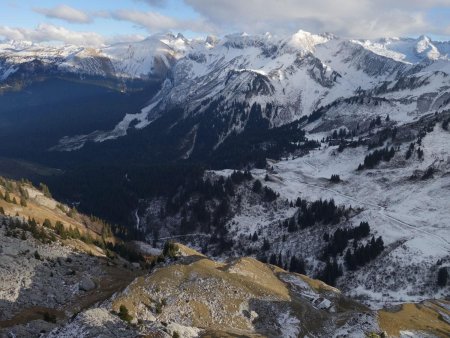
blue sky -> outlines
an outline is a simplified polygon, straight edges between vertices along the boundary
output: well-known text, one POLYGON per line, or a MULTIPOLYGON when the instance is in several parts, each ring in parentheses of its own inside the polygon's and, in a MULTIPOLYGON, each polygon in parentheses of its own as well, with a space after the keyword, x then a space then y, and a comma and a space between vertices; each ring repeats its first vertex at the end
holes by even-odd
POLYGON ((22 39, 44 42, 78 43, 86 41, 93 45, 105 44, 123 40, 137 40, 154 33, 171 31, 175 33, 180 32, 189 37, 211 34, 221 35, 233 32, 263 33, 267 31, 277 34, 290 34, 300 29, 316 33, 329 32, 342 36, 354 38, 372 38, 388 36, 409 36, 413 37, 424 34, 440 40, 450 40, 450 0, 261 0, 88 0, 0 0, 0 39, 22 39))
POLYGON ((157 32, 157 29, 152 32, 142 26, 132 22, 113 20, 107 18, 97 17, 91 22, 87 24, 83 23, 75 23, 56 18, 50 18, 35 11, 39 9, 45 8, 49 9, 64 5, 68 6, 95 16, 97 13, 105 11, 130 10, 145 12, 153 11, 169 17, 177 19, 198 19, 199 15, 189 6, 188 6, 181 0, 168 0, 164 6, 150 5, 144 1, 130 0, 109 1, 105 0, 79 1, 69 0, 65 1, 53 0, 33 0, 29 1, 15 0, 0 0, 0 25, 32 29, 43 23, 46 23, 64 27, 71 30, 78 31, 92 31, 106 36, 123 35, 146 35, 157 32))

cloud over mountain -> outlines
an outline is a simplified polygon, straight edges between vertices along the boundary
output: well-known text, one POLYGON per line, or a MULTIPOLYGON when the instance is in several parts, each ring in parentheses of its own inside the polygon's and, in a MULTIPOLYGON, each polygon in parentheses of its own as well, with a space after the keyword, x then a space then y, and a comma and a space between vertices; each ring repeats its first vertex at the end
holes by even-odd
POLYGON ((34 8, 33 10, 38 13, 42 14, 48 18, 54 19, 58 19, 66 21, 72 23, 88 23, 92 22, 92 18, 85 12, 63 4, 52 8, 34 8))

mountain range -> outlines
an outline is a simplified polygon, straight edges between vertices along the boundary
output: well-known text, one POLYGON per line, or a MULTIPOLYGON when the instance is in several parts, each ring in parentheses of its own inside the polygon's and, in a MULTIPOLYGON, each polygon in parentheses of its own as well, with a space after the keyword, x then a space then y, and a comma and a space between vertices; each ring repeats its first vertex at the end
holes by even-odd
MULTIPOLYGON (((307 275, 339 288, 344 295, 370 308, 365 333, 379 330, 372 317, 376 312, 397 313, 399 304, 411 303, 448 308, 449 285, 441 280, 450 268, 450 229, 448 225, 450 192, 450 42, 434 41, 428 37, 357 40, 301 31, 289 36, 234 34, 223 37, 188 39, 180 34, 154 35, 140 42, 120 43, 95 49, 78 46, 49 46, 20 41, 6 41, 0 44, 0 174, 15 178, 27 177, 35 183, 45 182, 57 198, 85 213, 98 215, 114 225, 114 235, 125 241, 139 240, 161 251, 166 241, 175 240, 198 250, 193 256, 205 255, 223 262, 232 257, 238 261, 223 265, 208 259, 197 264, 194 258, 176 268, 187 274, 207 274, 230 280, 223 272, 232 273, 246 263, 245 277, 265 268, 259 261, 289 272, 307 275), (242 264, 237 257, 252 256, 242 264)), ((142 321, 153 317, 146 311, 174 291, 150 290, 143 280, 135 281, 130 288, 136 294, 156 293, 159 300, 140 304, 138 296, 123 294, 119 297, 142 321)), ((68 334, 80 329, 97 314, 107 321, 117 322, 105 310, 118 311, 115 300, 59 329, 68 334)), ((259 332, 251 318, 240 324, 247 333, 278 336, 265 327, 259 332)), ((446 329, 432 332, 437 336, 448 334, 448 314, 439 308, 440 322, 446 329)), ((291 290, 289 308, 297 308, 295 290, 291 290)), ((391 332, 407 335, 408 328, 399 326, 391 332)), ((276 283, 285 282, 283 272, 276 270, 276 283)), ((209 303, 208 312, 220 311, 209 303)), ((202 323, 190 326, 205 328, 210 324, 202 323)), ((279 315, 292 324, 292 317, 279 315)), ((162 312, 173 322, 173 314, 162 312)), ((418 324, 413 334, 421 335, 418 324)))
POLYGON ((64 76, 116 84, 122 91, 132 90, 134 84, 152 80, 160 81, 161 87, 157 95, 148 94, 149 104, 139 112, 129 112, 111 130, 93 130, 89 133, 63 136, 53 149, 64 150, 78 149, 88 141, 100 142, 125 135, 129 128, 142 129, 163 114, 182 106, 182 117, 177 124, 184 124, 184 134, 185 154, 176 154, 187 158, 203 145, 195 146, 196 135, 205 128, 203 113, 211 109, 220 109, 221 125, 216 127, 214 138, 206 147, 210 150, 217 147, 232 133, 242 131, 248 122, 250 107, 256 103, 262 107, 262 117, 272 127, 286 124, 330 105, 342 105, 343 99, 366 96, 384 100, 379 106, 371 109, 371 114, 381 114, 389 110, 393 118, 406 122, 412 120, 404 115, 412 111, 410 100, 418 105, 414 108, 419 114, 447 106, 449 97, 445 90, 448 85, 450 43, 434 42, 424 36, 414 39, 383 39, 375 41, 365 41, 342 39, 329 34, 317 35, 300 31, 283 39, 272 35, 254 36, 243 34, 228 35, 222 39, 212 38, 188 40, 181 35, 158 35, 136 43, 117 44, 99 49, 95 49, 72 46, 46 47, 28 43, 11 41, 0 45, 0 68, 3 90, 16 86, 30 76, 35 78, 64 76), (245 103, 248 107, 237 113, 231 104, 245 103), (407 88, 413 93, 404 93, 407 88))

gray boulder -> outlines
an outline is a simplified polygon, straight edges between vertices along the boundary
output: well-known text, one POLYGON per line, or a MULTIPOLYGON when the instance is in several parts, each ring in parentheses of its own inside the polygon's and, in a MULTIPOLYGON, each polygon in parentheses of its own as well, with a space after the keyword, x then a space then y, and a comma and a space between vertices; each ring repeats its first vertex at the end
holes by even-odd
POLYGON ((83 291, 89 291, 95 289, 96 285, 94 281, 89 277, 88 276, 84 276, 79 283, 79 289, 83 291))

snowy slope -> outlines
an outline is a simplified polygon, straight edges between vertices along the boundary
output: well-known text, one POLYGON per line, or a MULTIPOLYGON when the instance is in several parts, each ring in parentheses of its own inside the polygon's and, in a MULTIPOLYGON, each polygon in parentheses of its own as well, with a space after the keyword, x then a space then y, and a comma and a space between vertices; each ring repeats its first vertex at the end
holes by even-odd
MULTIPOLYGON (((268 34, 262 35, 232 34, 221 39, 189 40, 182 37, 172 37, 170 43, 164 40, 148 49, 149 55, 160 48, 160 44, 171 47, 172 54, 165 53, 159 64, 163 64, 173 55, 177 55, 169 76, 160 91, 141 112, 135 115, 130 114, 116 127, 124 131, 119 134, 115 131, 97 131, 91 135, 82 136, 82 140, 101 141, 125 135, 130 120, 137 121, 137 128, 144 127, 174 107, 183 107, 185 119, 197 118, 217 103, 224 102, 219 111, 223 118, 232 120, 233 111, 229 103, 234 102, 243 103, 249 107, 256 103, 262 107, 263 117, 269 121, 270 126, 279 126, 290 122, 328 105, 337 105, 344 99, 359 96, 377 96, 385 99, 383 105, 374 109, 369 105, 361 108, 375 116, 391 110, 402 121, 412 120, 425 113, 448 105, 448 89, 450 85, 450 63, 445 53, 448 49, 448 43, 436 43, 425 37, 418 39, 386 39, 373 42, 343 39, 329 34, 316 35, 301 30, 291 36, 279 37, 268 34), (268 105, 276 108, 275 114, 269 115, 265 110, 268 105), (105 136, 98 138, 98 132, 105 136)), ((105 48, 105 53, 112 52, 115 68, 134 75, 144 75, 143 64, 156 64, 145 62, 140 52, 120 46, 105 48), (123 60, 133 60, 131 67, 123 60)), ((241 112, 242 116, 230 123, 226 129, 221 131, 215 147, 235 131, 239 132, 245 129, 250 108, 241 112)), ((79 136, 72 139, 69 134, 57 149, 66 150, 82 147, 79 136), (76 143, 76 147, 71 145, 72 141, 76 143)), ((141 48, 147 51, 147 39, 141 48)), ((339 113, 347 112, 340 108, 339 113)))
POLYGON ((120 43, 101 49, 103 55, 110 59, 114 67, 117 76, 136 78, 144 78, 155 73, 159 74, 169 69, 176 59, 180 58, 183 54, 189 42, 181 35, 176 36, 169 35, 154 35, 142 41, 134 43, 120 43))
POLYGON ((366 48, 378 54, 408 63, 418 63, 425 60, 433 60, 444 59, 448 60, 448 55, 450 51, 450 42, 435 42, 426 36, 421 36, 417 39, 405 38, 387 38, 374 41, 355 41, 362 44, 366 48))
MULTIPOLYGON (((270 252, 288 256, 295 253, 303 257, 307 263, 307 273, 314 276, 322 264, 319 259, 325 243, 322 238, 324 233, 333 233, 337 227, 355 227, 362 221, 368 221, 375 236, 382 236, 386 249, 378 258, 355 272, 347 271, 338 281, 338 286, 346 293, 376 308, 403 302, 415 302, 448 295, 449 288, 436 288, 437 267, 450 265, 450 228, 448 224, 450 192, 450 133, 438 123, 422 140, 420 147, 424 152, 424 157, 421 161, 415 153, 408 159, 404 158, 410 143, 388 140, 387 144, 399 148, 390 163, 382 162, 373 169, 355 170, 369 152, 366 147, 348 148, 339 153, 338 147, 325 144, 320 149, 312 151, 306 156, 268 163, 270 170, 252 170, 253 176, 280 194, 280 201, 295 201, 298 197, 310 201, 333 199, 337 203, 360 211, 338 226, 322 226, 304 229, 292 234, 279 228, 279 221, 291 217, 295 210, 288 205, 271 208, 244 202, 239 210, 228 223, 229 230, 237 243, 236 248, 254 246, 247 238, 255 232, 262 238, 268 238, 271 243, 270 252), (420 179, 429 167, 435 170, 432 178, 420 179), (328 179, 336 173, 343 182, 334 185, 328 179), (265 181, 267 173, 270 179, 265 181)), ((331 134, 321 132, 316 135, 311 133, 309 137, 318 139, 331 134)), ((224 170, 215 173, 228 177, 232 171, 224 170)), ((402 130, 414 130, 413 126, 404 126, 402 130)), ((338 257, 338 261, 343 262, 343 257, 338 257)), ((261 245, 261 239, 256 246, 261 245)))
MULTIPOLYGON (((162 82, 162 88, 140 112, 124 112, 124 119, 111 130, 95 130, 85 135, 67 135, 53 148, 59 150, 74 150, 82 148, 86 142, 101 142, 125 136, 129 128, 142 129, 172 109, 181 108, 184 112, 181 121, 201 121, 184 136, 187 141, 200 130, 209 128, 203 125, 216 118, 224 123, 209 147, 214 149, 233 133, 244 130, 249 120, 252 104, 260 105, 262 118, 268 121, 270 127, 283 125, 325 108, 323 123, 331 121, 344 124, 351 118, 357 125, 379 115, 384 116, 388 114, 396 121, 404 123, 449 106, 450 102, 450 62, 447 56, 450 46, 448 42, 436 42, 424 36, 416 39, 389 38, 372 41, 348 40, 328 34, 315 35, 301 30, 291 36, 232 34, 221 38, 187 39, 181 35, 155 35, 139 42, 117 44, 96 49, 73 46, 54 47, 13 41, 0 44, 0 77, 3 81, 38 70, 51 73, 65 72, 71 74, 123 79, 148 79, 157 76, 162 82), (245 107, 238 112, 233 108, 237 104, 245 107), (215 116, 205 116, 206 112, 215 116)), ((183 157, 188 159, 196 150, 195 141, 183 157)), ((317 125, 318 129, 330 127, 317 125)))
POLYGON ((175 36, 170 34, 152 36, 142 41, 116 44, 97 49, 71 45, 59 46, 50 46, 18 41, 9 41, 0 43, 0 66, 0 79, 6 80, 12 72, 7 69, 16 69, 20 66, 34 61, 42 62, 58 72, 63 72, 106 77, 131 78, 147 78, 152 75, 164 76, 176 60, 182 56, 188 42, 182 35, 175 36))

